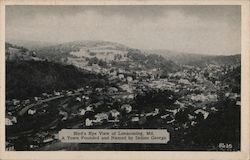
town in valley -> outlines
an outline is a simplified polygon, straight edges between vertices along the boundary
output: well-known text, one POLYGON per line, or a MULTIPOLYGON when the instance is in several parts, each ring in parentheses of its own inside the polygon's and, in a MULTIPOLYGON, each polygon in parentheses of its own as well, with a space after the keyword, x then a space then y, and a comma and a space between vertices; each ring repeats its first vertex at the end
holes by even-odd
MULTIPOLYGON (((215 120, 224 118, 229 124, 223 124, 227 127, 238 125, 236 120, 230 122, 233 113, 239 121, 240 103, 240 66, 239 55, 228 57, 219 57, 223 59, 235 59, 235 64, 231 65, 231 61, 221 65, 216 61, 217 57, 212 60, 194 64, 178 64, 157 55, 145 53, 109 42, 91 42, 92 47, 71 52, 65 57, 48 58, 44 56, 43 51, 55 48, 48 48, 33 51, 10 44, 6 44, 7 82, 7 91, 5 123, 6 127, 6 147, 10 150, 62 150, 70 148, 69 144, 63 144, 58 138, 58 132, 62 129, 89 129, 93 128, 112 129, 165 129, 170 132, 171 138, 166 148, 171 150, 180 149, 183 144, 193 144, 193 149, 201 148, 203 135, 196 140, 191 138, 199 131, 205 129, 209 130, 211 126, 203 126, 211 123, 218 133, 220 128, 216 128, 215 120), (48 92, 43 92, 44 83, 51 83, 37 79, 48 65, 59 65, 58 73, 61 69, 73 70, 69 72, 81 73, 80 75, 88 80, 71 87, 52 84, 47 88, 48 92), (27 80, 26 85, 38 87, 35 93, 30 87, 13 89, 14 85, 24 86, 18 82, 18 72, 27 74, 27 69, 33 74, 27 77, 35 79, 27 80), (30 69, 34 63, 40 67, 38 71, 30 69), (163 65, 169 66, 167 69, 163 65), (12 77, 17 78, 12 81, 12 77)), ((212 138, 205 148, 218 149, 219 141, 214 143, 212 138)), ((74 144, 72 148, 80 150, 85 147, 85 144, 74 144)), ((74 46, 81 47, 89 43, 79 42, 74 46)), ((67 78, 78 79, 77 75, 72 74, 67 78)), ((51 76, 49 72, 44 78, 45 80, 51 76)), ((71 43, 64 46, 73 48, 71 43)), ((102 144, 98 144, 104 148, 109 148, 102 144)), ((233 131, 236 136, 238 131, 233 131)), ((233 149, 238 150, 235 145, 233 149)), ((72 81, 73 84, 79 81, 72 81)))

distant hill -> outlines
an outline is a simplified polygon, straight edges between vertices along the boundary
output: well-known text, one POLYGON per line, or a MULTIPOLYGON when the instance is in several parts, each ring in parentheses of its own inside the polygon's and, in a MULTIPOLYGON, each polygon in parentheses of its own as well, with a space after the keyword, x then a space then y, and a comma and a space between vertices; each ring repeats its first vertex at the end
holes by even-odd
POLYGON ((33 51, 28 50, 28 49, 21 46, 14 45, 9 43, 6 43, 5 46, 5 57, 7 61, 11 61, 26 60, 43 60, 37 57, 35 52, 33 51))
POLYGON ((239 64, 240 62, 241 57, 240 54, 230 55, 222 56, 224 55, 206 55, 187 53, 178 52, 167 50, 146 50, 145 53, 148 54, 157 54, 162 56, 167 59, 171 60, 178 64, 184 64, 200 66, 204 66, 208 64, 226 65, 239 64))
MULTIPOLYGON (((37 41, 15 40, 10 40, 11 44, 15 46, 22 46, 22 47, 33 51, 36 53, 37 57, 51 61, 63 63, 76 64, 70 60, 75 61, 77 57, 77 61, 83 61, 91 59, 95 57, 100 60, 109 61, 115 61, 115 62, 131 60, 127 58, 127 53, 132 50, 137 50, 139 49, 134 49, 119 43, 112 42, 106 41, 76 41, 58 44, 54 43, 37 41)), ((208 64, 229 65, 240 63, 240 54, 238 54, 227 56, 205 55, 189 53, 178 52, 169 50, 162 50, 139 50, 140 54, 149 55, 158 55, 164 58, 170 62, 171 61, 177 64, 183 65, 184 64, 200 66, 204 66, 208 64)), ((14 52, 16 51, 10 48, 10 52, 14 52)))
POLYGON ((99 56, 98 58, 103 58, 114 59, 115 55, 126 53, 129 48, 127 46, 117 43, 110 42, 106 41, 75 41, 73 42, 69 42, 56 45, 49 46, 41 48, 37 48, 35 51, 37 52, 38 56, 43 58, 47 58, 50 60, 57 61, 59 62, 64 60, 68 57, 79 57, 79 58, 83 57, 90 58, 94 57, 99 56))
POLYGON ((169 72, 174 72, 180 69, 180 66, 175 63, 171 60, 169 60, 160 55, 155 54, 151 54, 145 55, 142 51, 138 50, 131 49, 128 53, 128 57, 134 61, 140 64, 146 68, 148 69, 159 68, 161 69, 163 74, 165 75, 169 72))
POLYGON ((50 46, 58 44, 56 43, 42 41, 38 41, 22 40, 6 40, 10 43, 14 45, 21 46, 22 46, 30 50, 32 50, 36 49, 50 46))
POLYGON ((139 68, 144 69, 162 68, 166 72, 171 72, 176 70, 180 67, 170 60, 167 60, 163 57, 159 55, 154 54, 150 54, 146 55, 141 50, 128 47, 122 44, 112 42, 104 41, 77 41, 73 42, 70 42, 52 46, 41 48, 36 50, 38 57, 44 58, 52 61, 69 64, 72 64, 83 69, 86 64, 90 64, 90 67, 94 63, 98 64, 103 63, 110 64, 114 67, 129 69, 129 65, 140 66, 139 68))
POLYGON ((241 55, 239 54, 237 55, 221 56, 210 56, 206 57, 203 59, 198 61, 190 62, 187 64, 199 66, 203 66, 211 64, 220 65, 240 65, 241 61, 241 55))

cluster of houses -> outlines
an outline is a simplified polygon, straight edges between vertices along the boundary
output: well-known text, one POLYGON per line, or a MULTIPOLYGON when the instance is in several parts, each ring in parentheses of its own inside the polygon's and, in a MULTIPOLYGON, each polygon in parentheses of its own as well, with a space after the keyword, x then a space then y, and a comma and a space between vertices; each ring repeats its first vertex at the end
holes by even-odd
MULTIPOLYGON (((211 113, 218 112, 218 108, 210 107, 206 104, 218 101, 219 97, 217 91, 223 86, 218 79, 214 84, 208 78, 209 76, 213 77, 218 72, 225 74, 230 71, 217 66, 210 66, 206 68, 193 67, 189 66, 184 66, 184 70, 173 73, 169 73, 167 78, 160 78, 160 73, 159 69, 146 70, 132 72, 121 69, 106 70, 102 69, 102 71, 108 72, 110 81, 116 81, 116 86, 106 86, 103 88, 93 88, 89 86, 75 90, 55 91, 52 93, 44 93, 39 97, 20 101, 16 99, 10 101, 6 101, 7 109, 5 120, 6 126, 13 126, 19 122, 16 116, 20 109, 26 106, 34 104, 38 104, 39 107, 32 107, 27 110, 27 115, 32 116, 39 114, 47 114, 50 112, 46 109, 51 107, 50 101, 56 100, 56 97, 68 98, 73 106, 68 106, 68 101, 58 106, 58 112, 55 118, 59 117, 61 122, 66 122, 79 117, 79 127, 82 128, 108 127, 115 128, 136 126, 134 127, 147 126, 153 126, 148 123, 154 123, 155 127, 173 126, 174 130, 189 128, 197 125, 200 120, 207 119, 211 113), (143 93, 149 89, 160 90, 169 90, 182 96, 171 106, 166 103, 166 109, 161 109, 157 106, 152 106, 151 111, 142 111, 138 110, 137 106, 133 103, 137 95, 143 93), (187 122, 180 124, 177 117, 183 113, 187 115, 187 122), (207 70, 211 72, 207 77, 203 75, 207 70), (117 107, 114 103, 118 103, 117 107), (92 96, 95 92, 95 97, 92 96), (92 100, 97 98, 97 101, 92 100)), ((36 133, 36 139, 37 143, 31 145, 29 149, 35 149, 39 143, 48 144, 58 139, 57 132, 53 130, 53 134, 48 132, 36 133)), ((236 102, 236 106, 240 106, 240 95, 236 93, 232 93, 229 89, 224 96, 233 100, 236 102)), ((14 149, 10 147, 9 150, 14 149)))

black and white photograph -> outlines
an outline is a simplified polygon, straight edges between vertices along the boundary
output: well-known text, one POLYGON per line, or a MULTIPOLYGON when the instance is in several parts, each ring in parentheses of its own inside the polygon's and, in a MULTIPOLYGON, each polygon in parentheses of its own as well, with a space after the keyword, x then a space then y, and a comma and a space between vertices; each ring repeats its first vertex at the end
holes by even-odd
POLYGON ((240 152, 242 144, 241 138, 242 92, 241 82, 242 30, 242 10, 241 5, 6 5, 5 11, 5 151, 201 151, 240 152))

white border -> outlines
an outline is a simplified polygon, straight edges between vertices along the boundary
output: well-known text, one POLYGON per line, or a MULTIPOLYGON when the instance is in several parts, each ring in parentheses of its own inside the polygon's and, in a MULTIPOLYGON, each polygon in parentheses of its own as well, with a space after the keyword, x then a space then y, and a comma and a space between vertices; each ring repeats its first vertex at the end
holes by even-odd
POLYGON ((139 0, 135 1, 129 0, 119 0, 121 1, 109 0, 67 0, 0 0, 0 45, 1 57, 0 59, 1 63, 0 72, 1 76, 0 81, 0 102, 1 106, 0 113, 0 159, 23 159, 27 160, 32 159, 56 159, 60 160, 69 159, 85 159, 92 160, 90 159, 114 160, 121 159, 123 160, 128 159, 132 160, 135 159, 139 160, 154 159, 154 160, 167 159, 173 160, 174 159, 201 160, 209 159, 218 160, 228 159, 237 160, 249 160, 249 125, 250 127, 249 104, 249 82, 250 84, 249 75, 250 63, 249 48, 249 28, 249 0, 174 0, 167 0, 163 1, 157 0, 139 0), (5 59, 4 55, 5 37, 5 5, 241 5, 242 11, 242 31, 241 43, 242 47, 241 60, 242 65, 241 80, 242 89, 241 90, 242 103, 241 116, 241 152, 205 152, 163 151, 49 151, 45 152, 41 151, 36 152, 32 151, 5 151, 5 128, 4 124, 5 94, 5 59))

